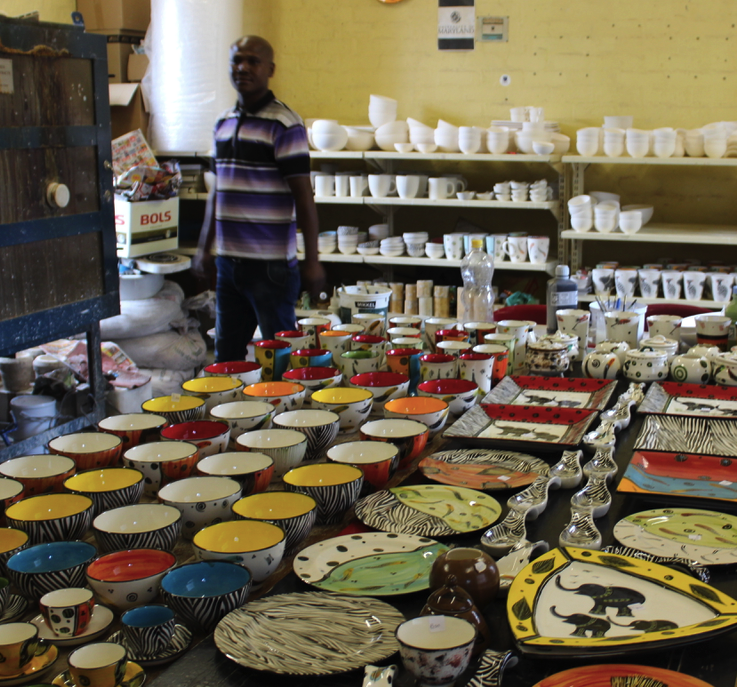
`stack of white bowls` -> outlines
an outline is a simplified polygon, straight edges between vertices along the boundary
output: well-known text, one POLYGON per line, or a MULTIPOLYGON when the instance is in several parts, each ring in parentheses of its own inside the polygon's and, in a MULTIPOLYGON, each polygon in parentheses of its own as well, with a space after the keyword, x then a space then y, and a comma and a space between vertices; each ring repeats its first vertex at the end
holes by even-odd
POLYGON ((524 202, 528 200, 529 188, 528 182, 510 181, 511 191, 511 198, 513 202, 524 202))
POLYGON ((404 254, 405 249, 405 245, 402 237, 388 237, 381 240, 379 246, 379 251, 382 256, 389 257, 398 257, 404 254))
POLYGON ((707 157, 712 158, 720 158, 724 156, 727 150, 727 133, 725 129, 721 127, 710 127, 708 126, 703 128, 704 151, 707 157))
POLYGON ((628 211, 621 211, 619 215, 619 227, 624 234, 633 234, 640 230, 642 226, 642 214, 637 210, 630 210, 628 211))
POLYGON ((551 132, 551 141, 554 145, 553 154, 560 155, 565 155, 570 150, 570 138, 567 136, 558 132, 551 132))
POLYGON ((359 241, 359 228, 351 226, 339 226, 337 230, 337 244, 339 252, 345 255, 355 254, 359 241))
POLYGON ((602 137, 602 129, 599 127, 588 127, 577 130, 576 147, 579 155, 586 157, 596 156, 600 150, 600 144, 602 137))
POLYGON ((634 204, 622 206, 621 208, 620 217, 624 212, 635 211, 640 212, 641 218, 641 226, 645 226, 652 218, 654 211, 654 207, 651 205, 645 205, 634 204))
POLYGON ((334 253, 337 247, 337 232, 333 231, 327 231, 318 233, 318 252, 325 254, 334 253))
POLYGON ((403 232, 403 238, 407 252, 412 257, 423 257, 425 254, 425 245, 429 238, 428 232, 403 232))
POLYGON ((431 242, 429 241, 425 243, 425 253, 429 258, 434 259, 440 259, 444 257, 445 252, 444 243, 431 242))
POLYGON ((321 151, 333 152, 341 150, 345 147, 348 140, 348 134, 344 128, 332 120, 318 120, 313 121, 311 129, 311 141, 315 148, 321 151))
POLYGON ((690 157, 702 157, 705 155, 704 144, 704 135, 702 129, 694 129, 686 132, 684 141, 685 153, 690 157))
POLYGON ((651 132, 649 131, 632 128, 627 128, 625 140, 626 149, 629 155, 634 158, 641 158, 647 156, 650 148, 650 144, 651 132))
POLYGON ((396 152, 395 144, 409 143, 409 128, 405 120, 399 120, 387 123, 380 126, 375 131, 374 136, 376 143, 380 149, 389 152, 396 152))
POLYGON ((547 180, 543 179, 534 182, 530 184, 529 191, 530 200, 533 202, 543 202, 552 199, 552 188, 548 186, 547 180))
POLYGON ((495 183, 493 189, 497 201, 501 201, 508 202, 512 200, 512 196, 511 185, 509 181, 495 183))
POLYGON ((605 155, 609 157, 619 157, 623 155, 625 148, 625 141, 626 129, 606 127, 603 130, 604 134, 603 149, 605 155))
POLYGON ((362 255, 366 255, 370 256, 379 254, 379 241, 369 241, 367 242, 363 242, 358 244, 357 248, 357 252, 362 255))
POLYGON ((593 226, 593 207, 594 203, 590 195, 581 195, 570 198, 568 202, 568 208, 572 230, 579 232, 588 232, 593 226))
POLYGON ((368 237, 370 241, 379 241, 389 236, 389 225, 385 223, 368 226, 368 237))
POLYGON ((594 226, 596 230, 602 233, 608 233, 614 231, 617 227, 619 223, 619 219, 620 207, 618 202, 614 201, 606 201, 598 203, 594 206, 594 226))
POLYGON ((413 144, 419 150, 419 145, 427 146, 428 145, 435 146, 434 135, 434 130, 430 127, 419 121, 408 117, 406 121, 409 128, 409 142, 413 144))
POLYGON ((509 151, 510 133, 508 127, 491 126, 487 131, 486 137, 487 147, 490 153, 497 154, 503 154, 509 151))
POLYGON ((346 132, 348 137, 345 148, 350 151, 369 151, 374 145, 374 133, 375 129, 372 127, 363 127, 343 126, 346 132))
POLYGON ((633 116, 604 116, 604 127, 609 128, 617 128, 625 130, 633 126, 633 116))
POLYGON ((668 158, 674 155, 676 148, 676 144, 677 134, 675 129, 668 127, 653 129, 653 152, 656 157, 661 158, 668 158))
POLYGON ((442 120, 438 120, 438 125, 434 132, 434 141, 438 148, 441 152, 454 153, 460 152, 459 139, 459 127, 456 126, 442 120))
POLYGON ((482 142, 481 129, 474 127, 463 126, 458 128, 458 144, 461 152, 465 154, 472 154, 480 152, 482 142))
POLYGON ((395 121, 397 117, 397 112, 398 102, 394 99, 383 96, 371 94, 370 99, 368 113, 369 120, 373 126, 377 128, 385 124, 395 121))

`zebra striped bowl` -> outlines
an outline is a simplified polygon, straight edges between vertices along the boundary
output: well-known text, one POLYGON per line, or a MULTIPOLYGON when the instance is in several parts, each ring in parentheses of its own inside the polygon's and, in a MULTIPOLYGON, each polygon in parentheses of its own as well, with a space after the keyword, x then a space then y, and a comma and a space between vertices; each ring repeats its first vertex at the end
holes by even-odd
POLYGON ((94 513, 98 514, 111 509, 138 502, 143 494, 144 484, 144 476, 142 472, 133 468, 120 467, 85 471, 68 477, 64 482, 64 488, 70 492, 84 495, 92 499, 94 506, 94 513))
POLYGON ((65 541, 77 539, 84 536, 91 524, 94 502, 87 496, 77 494, 61 493, 59 494, 40 494, 23 499, 7 508, 6 515, 8 526, 27 532, 32 544, 38 544, 46 542, 65 541))
POLYGON ((83 587, 85 583, 85 570, 97 554, 96 548, 91 544, 81 541, 59 541, 40 544, 30 547, 15 554, 8 559, 7 564, 9 579, 24 595, 37 600, 47 593, 58 589, 72 587, 83 587))
POLYGON ((96 540, 101 550, 105 552, 128 549, 143 548, 153 548, 170 551, 174 548, 182 529, 182 514, 177 508, 159 503, 144 503, 125 506, 106 511, 95 518, 92 524, 96 540))
POLYGON ((157 596, 159 583, 165 574, 177 564, 177 558, 171 552, 148 548, 141 548, 114 552, 102 555, 88 565, 86 569, 86 579, 100 601, 119 611, 124 611, 134 607, 150 603, 157 596))
POLYGON ((168 572, 161 581, 161 593, 164 603, 175 611, 189 627, 197 628, 203 632, 210 632, 225 615, 245 604, 250 590, 252 577, 246 568, 234 563, 219 561, 200 561, 183 565, 168 572))
POLYGON ((340 428, 340 415, 331 411, 312 409, 302 409, 293 411, 288 411, 280 414, 274 418, 274 426, 282 428, 295 430, 304 434, 307 438, 306 460, 315 460, 320 458, 325 450, 334 444, 340 428))

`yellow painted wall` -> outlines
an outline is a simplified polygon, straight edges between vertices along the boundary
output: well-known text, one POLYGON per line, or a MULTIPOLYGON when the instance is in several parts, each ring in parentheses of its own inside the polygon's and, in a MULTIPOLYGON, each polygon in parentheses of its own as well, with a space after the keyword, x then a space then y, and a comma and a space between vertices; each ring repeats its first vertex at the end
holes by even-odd
POLYGON ((659 126, 694 127, 722 119, 737 119, 736 61, 737 57, 737 4, 732 0, 687 1, 665 0, 621 0, 615 4, 582 0, 476 0, 476 15, 509 15, 510 39, 506 44, 477 44, 474 52, 441 53, 436 49, 437 3, 433 0, 406 0, 390 6, 374 0, 246 0, 246 32, 262 32, 276 47, 278 68, 273 85, 278 94, 305 117, 331 117, 347 123, 365 123, 369 93, 380 93, 400 100, 399 117, 411 116, 433 125, 439 116, 458 124, 488 125, 491 119, 508 119, 510 105, 544 106, 547 119, 558 121, 566 134, 586 124, 600 124, 604 114, 633 114, 636 126, 651 128, 659 126), (511 76, 511 84, 505 88, 498 83, 502 73, 511 76))
POLYGON ((42 21, 61 23, 71 23, 71 13, 76 10, 76 0, 0 0, 0 13, 13 17, 38 10, 42 21))

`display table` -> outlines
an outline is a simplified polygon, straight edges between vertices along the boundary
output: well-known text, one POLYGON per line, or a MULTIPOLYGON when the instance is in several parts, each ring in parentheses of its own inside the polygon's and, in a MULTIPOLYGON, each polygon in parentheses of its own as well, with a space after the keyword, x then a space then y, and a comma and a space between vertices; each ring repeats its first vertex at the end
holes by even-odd
MULTIPOLYGON (((209 635, 172 665, 151 678, 156 687, 326 687, 361 686, 363 678, 363 670, 320 677, 284 676, 244 668, 222 655, 209 635)), ((647 665, 674 670, 699 678, 716 687, 733 687, 737 673, 737 633, 731 632, 684 647, 635 653, 615 658, 591 659, 590 663, 626 663, 647 665)), ((613 501, 609 514, 595 521, 604 538, 604 546, 617 545, 612 533, 613 526, 623 517, 643 510, 677 504, 661 499, 644 498, 616 493, 616 487, 630 458, 643 418, 635 414, 629 427, 618 434, 615 457, 620 470, 610 487, 613 501)), ((558 536, 570 517, 570 498, 576 489, 552 490, 547 508, 537 520, 527 522, 527 538, 531 541, 546 540, 552 548, 557 546, 558 536)), ((519 664, 503 673, 502 687, 530 687, 545 677, 566 669, 587 664, 585 660, 534 658, 520 654, 519 664)), ((484 612, 492 637, 491 648, 498 651, 515 649, 507 619, 506 598, 497 598, 484 612)), ((430 591, 382 599, 399 609, 407 618, 418 616, 430 591)), ((279 568, 283 576, 267 593, 274 594, 314 590, 291 573, 290 559, 279 568)), ((737 598, 737 579, 731 566, 711 567, 711 585, 737 598)), ((444 539, 446 544, 478 547, 482 531, 444 539)), ((414 462, 414 467, 427 454, 464 445, 438 437, 414 462)), ((341 526, 316 532, 306 544, 336 535, 347 525, 357 522, 349 514, 341 526)), ((400 657, 396 654, 383 664, 397 663, 401 668, 394 684, 403 687, 413 684, 411 676, 402 668, 400 657)), ((394 482, 408 484, 429 482, 421 473, 410 470, 395 477, 394 482)), ((503 516, 507 513, 506 499, 519 490, 489 492, 503 505, 503 516)), ((732 504, 721 502, 695 506, 715 510, 724 510, 732 504)), ((560 453, 538 454, 552 465, 559 459, 560 453)), ((610 400, 610 406, 627 385, 622 381, 610 400)), ((470 669, 456 684, 461 687, 473 676, 470 669)), ((692 505, 681 500, 677 505, 682 507, 692 505)), ((592 454, 586 454, 582 462, 586 462, 592 454)))

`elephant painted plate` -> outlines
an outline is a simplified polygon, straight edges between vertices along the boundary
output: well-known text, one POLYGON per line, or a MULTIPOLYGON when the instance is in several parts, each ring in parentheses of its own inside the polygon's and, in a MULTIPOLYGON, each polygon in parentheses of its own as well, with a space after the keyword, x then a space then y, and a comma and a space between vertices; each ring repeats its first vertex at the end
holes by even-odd
POLYGON ((621 544, 658 556, 676 556, 695 561, 705 566, 733 564, 737 563, 737 516, 707 510, 668 508, 649 510, 627 516, 618 522, 614 527, 613 534, 621 544))
POLYGON ((601 664, 575 668, 557 673, 538 682, 532 687, 611 687, 615 685, 629 686, 648 685, 652 687, 713 687, 710 684, 691 676, 665 669, 648 666, 624 664, 601 664))
POLYGON ((640 651, 651 651, 696 642, 734 629, 737 624, 737 601, 718 590, 677 569, 626 556, 579 548, 552 549, 525 567, 512 582, 507 601, 508 619, 515 639, 522 651, 533 654, 551 656, 611 656, 640 651))
POLYGON ((230 659, 243 666, 257 670, 293 675, 325 675, 346 672, 379 662, 395 653, 399 647, 394 635, 397 626, 405 620, 404 616, 390 604, 369 597, 359 598, 322 592, 306 592, 277 595, 252 601, 228 614, 215 628, 214 638, 217 648, 230 659))
POLYGON ((513 450, 556 451, 576 449, 599 411, 591 409, 578 409, 543 406, 525 406, 498 404, 482 404, 472 408, 445 431, 443 436, 447 438, 468 440, 486 447, 497 447, 513 450))
POLYGON ((695 417, 683 417, 668 415, 649 415, 645 420, 635 443, 635 449, 732 457, 737 455, 737 434, 732 420, 726 419, 695 417))
POLYGON ((721 456, 674 452, 637 450, 633 455, 617 488, 617 492, 663 496, 684 498, 726 501, 737 503, 737 460, 721 456))
POLYGON ((648 414, 658 414, 682 416, 737 417, 737 388, 724 386, 688 384, 673 382, 653 382, 647 392, 643 401, 638 408, 638 412, 648 414))
POLYGON ((404 594, 428 589, 430 568, 438 555, 446 551, 447 547, 432 539, 410 535, 375 532, 340 536, 317 543, 299 552, 294 560, 294 570, 298 577, 307 583, 327 591, 358 596, 380 596, 404 594))
POLYGON ((543 460, 522 453, 489 449, 461 449, 438 452, 426 457, 419 464, 420 471, 429 479, 449 485, 467 487, 484 491, 516 488, 530 485, 538 475, 548 473, 550 467, 543 460))
POLYGON ((392 488, 374 493, 358 501, 355 507, 355 515, 367 526, 386 532, 409 534, 427 537, 448 536, 474 531, 488 527, 498 519, 502 509, 496 500, 482 492, 466 488, 441 485, 419 485, 392 488))
POLYGON ((483 403, 522 405, 536 405, 556 407, 597 409, 602 410, 606 405, 616 386, 616 380, 608 380, 581 378, 570 378, 531 376, 506 376, 483 399, 483 403))

